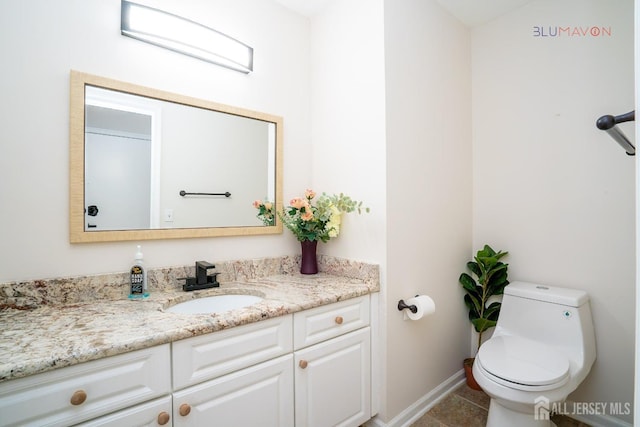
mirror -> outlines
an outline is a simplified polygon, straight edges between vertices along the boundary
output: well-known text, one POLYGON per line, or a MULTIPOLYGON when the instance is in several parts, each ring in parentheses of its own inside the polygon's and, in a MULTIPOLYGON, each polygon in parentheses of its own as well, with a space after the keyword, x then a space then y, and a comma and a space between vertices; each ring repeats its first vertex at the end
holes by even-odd
POLYGON ((274 201, 276 210, 282 209, 282 118, 79 72, 72 70, 70 109, 70 239, 71 243, 271 234, 282 233, 282 225, 277 217, 274 225, 264 225, 258 218, 252 202, 257 199, 274 201))

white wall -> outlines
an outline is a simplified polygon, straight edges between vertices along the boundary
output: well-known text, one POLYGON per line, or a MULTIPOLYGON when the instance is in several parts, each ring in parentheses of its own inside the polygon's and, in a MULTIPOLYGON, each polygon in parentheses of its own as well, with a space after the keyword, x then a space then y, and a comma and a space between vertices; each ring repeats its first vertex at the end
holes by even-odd
POLYGON ((469 356, 470 327, 458 278, 471 254, 471 100, 470 35, 468 29, 441 8, 435 0, 387 0, 385 4, 385 40, 387 148, 387 279, 386 334, 387 338, 386 395, 387 406, 384 418, 389 420, 425 396, 446 380, 461 370, 463 359, 469 356), (429 294, 436 302, 436 314, 416 322, 405 321, 396 307, 399 300, 411 297, 417 294, 429 294))
MULTIPOLYGON (((319 251, 336 256, 380 262, 385 250, 385 149, 383 12, 381 0, 335 0, 311 20, 311 136, 312 156, 307 163, 311 166, 312 185, 316 191, 332 194, 342 192, 362 202, 372 210, 369 214, 351 214, 343 216, 343 225, 339 238, 321 246, 319 251), (353 30, 356 21, 357 31, 353 30)), ((305 188, 301 184, 290 197, 302 195, 305 188)), ((285 192, 286 201, 289 193, 285 192)))
MULTIPOLYGON (((474 197, 473 232, 474 248, 489 242, 496 249, 509 250, 510 279, 531 281, 586 290, 590 294, 597 339, 597 360, 590 375, 570 399, 581 402, 633 402, 634 306, 635 239, 634 224, 634 161, 605 133, 595 128, 596 119, 602 115, 626 113, 634 108, 633 0, 539 0, 473 30, 473 167, 474 197), (611 37, 534 37, 533 26, 596 26, 611 27, 611 37)), ((632 126, 624 131, 632 137, 632 126)), ((620 417, 631 422, 631 415, 620 417)))
MULTIPOLYGON (((386 218, 385 114, 384 95, 384 29, 382 0, 334 0, 311 19, 311 135, 312 155, 307 164, 311 166, 312 178, 309 185, 320 193, 345 193, 371 209, 370 213, 344 215, 340 237, 318 247, 320 252, 346 258, 363 260, 379 264, 381 269, 381 307, 385 306, 386 285, 385 258, 387 241, 386 218)), ((374 350, 376 357, 382 357, 386 349, 383 335, 378 335, 373 343, 382 345, 374 350)), ((302 193, 305 188, 301 182, 293 194, 285 193, 285 200, 302 193)))
MULTIPOLYGON (((255 48, 254 73, 245 75, 122 36, 120 32, 120 0, 64 0, 53 2, 45 0, 13 1, 0 1, 0 50, 3 54, 0 113, 2 135, 0 149, 0 241, 0 281, 125 271, 132 260, 137 242, 70 245, 68 236, 69 71, 73 69, 168 91, 273 114, 284 117, 284 194, 298 191, 299 183, 310 179, 308 164, 311 156, 309 110, 309 21, 274 3, 257 0, 168 1, 150 0, 143 2, 190 18, 236 37, 255 48)), ((279 236, 153 241, 143 242, 145 260, 150 267, 190 264, 198 259, 217 260, 272 256, 295 253, 299 246, 289 232, 279 236)))

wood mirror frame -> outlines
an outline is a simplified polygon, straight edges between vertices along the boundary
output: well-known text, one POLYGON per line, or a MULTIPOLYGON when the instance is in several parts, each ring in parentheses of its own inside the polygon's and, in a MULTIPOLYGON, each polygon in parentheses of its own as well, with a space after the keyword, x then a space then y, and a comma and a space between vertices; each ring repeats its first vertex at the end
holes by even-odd
MULTIPOLYGON (((208 227, 196 228, 166 228, 123 230, 85 231, 84 197, 85 191, 85 87, 89 85, 146 97, 260 120, 275 123, 276 128, 275 147, 275 210, 282 211, 282 170, 283 119, 277 116, 243 109, 146 87, 114 80, 72 70, 70 81, 70 237, 70 243, 101 242, 163 239, 174 239, 233 236, 280 234, 283 228, 279 218, 275 217, 275 225, 271 226, 258 225, 258 218, 255 226, 208 227)), ((252 205, 247 209, 254 209, 252 205)))

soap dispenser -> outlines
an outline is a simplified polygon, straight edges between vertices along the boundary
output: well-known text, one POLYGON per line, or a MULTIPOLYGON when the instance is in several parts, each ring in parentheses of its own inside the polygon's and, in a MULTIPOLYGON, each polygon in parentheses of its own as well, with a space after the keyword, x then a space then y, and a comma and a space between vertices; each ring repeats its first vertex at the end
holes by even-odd
POLYGON ((130 270, 130 290, 129 299, 143 299, 149 296, 147 285, 147 272, 144 266, 143 259, 143 253, 139 244, 135 256, 135 260, 130 270))

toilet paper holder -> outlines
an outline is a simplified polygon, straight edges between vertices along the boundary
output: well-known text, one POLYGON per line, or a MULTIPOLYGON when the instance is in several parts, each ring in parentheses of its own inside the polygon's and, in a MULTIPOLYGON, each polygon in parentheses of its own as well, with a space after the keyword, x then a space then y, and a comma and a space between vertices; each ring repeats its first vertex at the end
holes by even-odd
MULTIPOLYGON (((399 311, 401 311, 405 309, 409 309, 412 313, 416 313, 418 310, 417 306, 415 305, 407 305, 403 299, 399 300, 399 301, 397 306, 399 311)), ((416 295, 417 298, 420 295, 416 295)))

